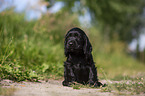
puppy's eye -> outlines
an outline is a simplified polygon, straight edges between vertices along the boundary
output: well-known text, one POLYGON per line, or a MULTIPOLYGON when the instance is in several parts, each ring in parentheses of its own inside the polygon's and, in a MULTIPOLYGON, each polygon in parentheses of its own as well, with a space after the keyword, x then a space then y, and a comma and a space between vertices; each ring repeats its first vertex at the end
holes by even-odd
POLYGON ((78 34, 76 33, 73 35, 76 37, 78 37, 78 34))
POLYGON ((70 38, 72 35, 72 33, 70 33, 69 36, 70 38))

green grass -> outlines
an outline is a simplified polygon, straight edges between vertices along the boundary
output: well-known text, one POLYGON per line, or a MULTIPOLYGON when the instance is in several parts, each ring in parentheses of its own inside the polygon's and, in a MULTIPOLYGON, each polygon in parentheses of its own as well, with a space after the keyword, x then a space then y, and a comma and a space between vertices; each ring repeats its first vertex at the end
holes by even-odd
POLYGON ((145 72, 144 68, 145 68, 144 64, 142 63, 140 63, 136 61, 132 58, 124 54, 113 53, 107 56, 102 55, 102 58, 100 54, 97 58, 96 56, 96 61, 100 75, 103 76, 103 77, 100 78, 104 78, 104 76, 101 74, 103 74, 102 71, 103 70, 106 74, 109 80, 110 79, 117 80, 121 80, 122 78, 120 77, 124 77, 128 76, 129 77, 139 75, 140 73, 144 74, 145 72))
POLYGON ((71 18, 72 22, 74 22, 73 24, 75 24, 76 20, 73 20, 77 16, 71 16, 70 18, 69 14, 64 14, 69 18, 63 19, 64 24, 60 24, 63 17, 60 13, 53 15, 48 14, 41 19, 37 21, 30 21, 32 22, 25 21, 23 15, 14 13, 10 10, 11 11, 2 12, 0 15, 0 26, 0 78, 3 79, 9 79, 17 81, 21 81, 25 80, 36 81, 39 79, 51 78, 51 77, 55 78, 62 77, 63 75, 63 63, 65 59, 64 55, 63 46, 63 41, 64 35, 66 32, 65 28, 70 27, 72 23, 66 21, 71 18), (56 17, 59 17, 59 19, 55 20, 56 17), (50 17, 49 19, 47 18, 50 17))
POLYGON ((77 83, 72 84, 71 87, 73 87, 73 89, 75 89, 79 90, 83 88, 94 88, 101 89, 97 91, 102 92, 109 92, 115 95, 133 95, 144 94, 145 92, 145 80, 144 80, 145 78, 141 77, 132 78, 124 77, 124 79, 120 81, 111 81, 108 79, 106 79, 106 84, 103 86, 97 87, 86 85, 84 85, 77 83))
MULTIPOLYGON (((74 89, 77 89, 78 90, 82 88, 99 88, 101 87, 96 87, 93 85, 90 86, 89 84, 84 85, 76 82, 75 82, 70 86, 74 89)), ((105 84, 105 86, 106 86, 106 85, 105 84)))
POLYGON ((130 94, 129 95, 144 94, 145 92, 145 80, 144 82, 143 78, 139 78, 137 79, 135 78, 131 80, 126 80, 116 83, 107 84, 109 85, 105 87, 101 87, 101 92, 111 92, 115 94, 124 95, 130 94))

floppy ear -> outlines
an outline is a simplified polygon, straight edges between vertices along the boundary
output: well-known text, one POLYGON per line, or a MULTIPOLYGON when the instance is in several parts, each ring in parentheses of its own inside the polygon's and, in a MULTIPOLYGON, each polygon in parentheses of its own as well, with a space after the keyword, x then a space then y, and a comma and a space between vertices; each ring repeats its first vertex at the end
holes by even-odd
POLYGON ((84 44, 83 48, 84 54, 85 54, 87 59, 89 58, 87 57, 91 57, 92 47, 90 42, 87 36, 85 34, 84 37, 84 44))
MULTIPOLYGON (((67 56, 69 55, 67 50, 66 47, 67 46, 64 46, 65 52, 65 57, 69 57, 67 56)), ((65 42, 66 42, 66 41, 65 40, 65 42)))
POLYGON ((68 32, 65 37, 64 44, 64 49, 65 51, 64 52, 66 57, 68 57, 69 53, 68 55, 68 50, 66 48, 67 44, 66 46, 67 40, 66 39, 68 34, 68 32))

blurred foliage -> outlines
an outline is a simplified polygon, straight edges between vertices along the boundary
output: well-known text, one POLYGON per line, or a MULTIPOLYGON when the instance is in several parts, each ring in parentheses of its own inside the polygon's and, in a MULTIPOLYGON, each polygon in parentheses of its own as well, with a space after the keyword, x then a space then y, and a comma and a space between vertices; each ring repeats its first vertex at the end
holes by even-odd
POLYGON ((138 48, 137 47, 136 56, 136 57, 139 61, 144 63, 145 65, 145 48, 144 50, 140 52, 138 48))
POLYGON ((63 40, 66 29, 79 24, 77 20, 75 15, 71 15, 71 16, 67 13, 62 14, 61 12, 56 14, 48 14, 42 17, 43 18, 37 21, 33 21, 29 22, 25 20, 23 15, 17 14, 10 10, 11 11, 7 11, 0 13, 0 65, 0 79, 5 79, 7 78, 18 81, 24 80, 28 80, 32 81, 37 80, 42 75, 42 77, 52 77, 48 75, 55 75, 62 76, 63 74, 63 62, 64 58, 63 51, 63 40), (64 16, 66 17, 64 20, 64 16), (70 25, 73 24, 75 25, 70 25), (46 73, 47 75, 44 74, 46 73))
MULTIPOLYGON (((65 11, 71 13, 69 14, 76 13, 80 15, 78 16, 83 16, 87 14, 87 15, 89 14, 91 18, 91 25, 97 28, 97 29, 101 34, 106 42, 111 42, 117 40, 124 42, 127 44, 129 44, 133 39, 137 39, 138 40, 140 35, 143 31, 145 26, 145 10, 144 12, 145 4, 145 0, 133 0, 129 1, 123 0, 83 0, 44 0, 47 1, 56 1, 63 2, 64 4, 63 8, 61 10, 65 11)), ((135 53, 137 59, 144 62, 144 52, 140 52, 140 50, 136 50, 135 53)), ((138 42, 138 46, 135 48, 138 49, 139 44, 138 42)), ((81 24, 84 25, 85 27, 85 24, 81 24)))
MULTIPOLYGON (((78 14, 72 13, 74 14, 69 14, 69 12, 64 11, 60 11, 54 14, 47 13, 40 19, 36 21, 28 21, 24 20, 24 16, 20 14, 16 13, 15 14, 12 10, 8 10, 0 13, 0 74, 0 79, 6 79, 6 78, 17 81, 27 80, 34 81, 38 81, 38 79, 53 78, 58 78, 63 76, 63 62, 65 61, 64 52, 64 37, 67 31, 71 28, 76 26, 80 27, 78 20, 78 14)), ((93 46, 93 52, 94 60, 98 69, 99 77, 104 79, 103 73, 107 73, 109 79, 119 75, 133 75, 139 72, 144 72, 144 65, 139 63, 130 57, 125 54, 126 43, 123 43, 117 40, 110 43, 110 42, 105 41, 97 27, 92 27, 88 29, 82 28, 86 33, 90 39, 93 46), (101 71, 105 69, 105 72, 101 71)))
POLYGON ((144 64, 141 62, 136 61, 136 60, 127 54, 126 48, 127 44, 118 40, 110 42, 108 42, 102 38, 102 36, 98 30, 97 31, 95 27, 93 27, 88 30, 89 32, 89 34, 88 34, 90 38, 89 38, 92 44, 93 48, 93 52, 94 60, 98 69, 100 76, 98 77, 103 78, 105 78, 103 74, 105 73, 106 74, 108 79, 112 79, 113 78, 117 79, 119 75, 120 76, 130 76, 138 74, 138 72, 144 72, 144 68, 145 68, 144 64))
POLYGON ((143 16, 143 12, 145 5, 145 1, 143 0, 133 0, 129 1, 123 0, 85 0, 53 0, 56 1, 60 1, 64 2, 65 5, 64 8, 65 11, 69 11, 70 13, 77 12, 82 15, 87 11, 91 14, 91 20, 93 25, 94 23, 94 26, 98 27, 99 30, 107 40, 112 40, 116 39, 116 38, 120 40, 128 43, 129 42, 134 38, 138 38, 140 32, 145 25, 145 19, 143 16), (74 8, 75 6, 75 11, 73 10, 74 8))

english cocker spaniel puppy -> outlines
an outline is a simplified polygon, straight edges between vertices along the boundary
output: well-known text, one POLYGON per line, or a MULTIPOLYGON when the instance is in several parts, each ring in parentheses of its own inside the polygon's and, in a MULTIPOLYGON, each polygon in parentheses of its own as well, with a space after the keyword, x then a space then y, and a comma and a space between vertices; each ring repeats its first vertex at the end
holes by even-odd
POLYGON ((84 32, 84 31, 79 28, 71 28, 73 29, 69 30, 65 37, 64 48, 65 46, 65 55, 67 58, 66 62, 64 62, 64 81, 61 83, 65 86, 69 86, 75 82, 77 82, 83 84, 87 84, 94 85, 96 87, 100 86, 103 84, 99 82, 97 76, 97 72, 93 59, 91 52, 92 52, 92 47, 90 42, 88 38, 84 32))

